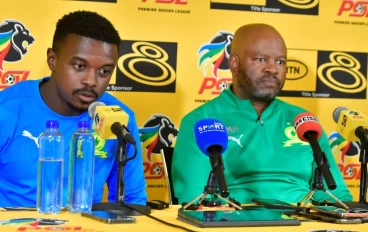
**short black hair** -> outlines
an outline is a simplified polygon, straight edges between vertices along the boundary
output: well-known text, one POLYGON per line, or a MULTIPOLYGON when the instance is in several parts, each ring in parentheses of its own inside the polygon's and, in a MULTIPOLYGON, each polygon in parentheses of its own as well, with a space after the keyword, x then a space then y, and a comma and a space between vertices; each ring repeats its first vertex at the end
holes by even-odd
POLYGON ((57 52, 61 45, 64 43, 67 36, 73 34, 97 40, 111 44, 115 44, 119 49, 120 42, 121 40, 117 31, 109 20, 99 14, 95 12, 85 11, 76 11, 63 16, 57 23, 56 28, 53 39, 52 49, 57 52))

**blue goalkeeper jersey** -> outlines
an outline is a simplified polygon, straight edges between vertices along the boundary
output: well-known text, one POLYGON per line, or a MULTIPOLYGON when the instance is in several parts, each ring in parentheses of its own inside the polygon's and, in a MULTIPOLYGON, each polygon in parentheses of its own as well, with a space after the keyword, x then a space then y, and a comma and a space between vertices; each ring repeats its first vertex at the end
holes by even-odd
MULTIPOLYGON (((88 120, 92 123, 87 112, 77 116, 62 116, 51 110, 42 100, 39 88, 42 79, 21 82, 0 92, 0 207, 36 207, 37 179, 39 148, 38 137, 46 130, 46 120, 59 120, 59 131, 63 134, 65 143, 64 156, 63 201, 64 207, 67 202, 67 194, 70 147, 71 136, 77 131, 77 122, 83 120, 88 120)), ((101 202, 103 195, 104 184, 107 183, 109 191, 108 201, 116 201, 117 173, 117 164, 115 157, 117 146, 117 140, 103 140, 93 131, 95 140, 95 170, 93 194, 93 202, 101 202)), ((142 155, 140 146, 137 146, 137 157, 127 163, 124 170, 125 192, 125 202, 145 205, 147 198, 145 189, 146 185, 144 177, 142 155)), ((139 142, 139 134, 134 112, 111 95, 106 92, 98 99, 108 105, 119 105, 129 116, 128 128, 137 142, 139 142)), ((133 145, 127 145, 127 157, 134 156, 134 149, 133 145)))

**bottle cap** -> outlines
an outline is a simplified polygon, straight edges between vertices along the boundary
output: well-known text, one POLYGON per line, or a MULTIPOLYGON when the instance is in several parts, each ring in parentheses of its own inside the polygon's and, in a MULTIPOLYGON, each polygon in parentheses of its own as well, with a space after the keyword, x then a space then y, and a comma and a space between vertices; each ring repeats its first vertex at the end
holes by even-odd
POLYGON ((56 120, 48 120, 46 123, 46 128, 49 128, 47 129, 52 128, 59 128, 59 122, 56 120))
POLYGON ((78 128, 88 128, 89 130, 90 125, 89 121, 79 121, 78 124, 78 128))

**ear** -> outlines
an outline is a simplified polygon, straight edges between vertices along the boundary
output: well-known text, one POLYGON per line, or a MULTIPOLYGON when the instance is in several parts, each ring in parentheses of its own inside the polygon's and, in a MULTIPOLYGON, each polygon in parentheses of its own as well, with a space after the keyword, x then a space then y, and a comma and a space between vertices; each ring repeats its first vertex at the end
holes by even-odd
POLYGON ((19 24, 15 24, 14 27, 16 30, 16 31, 20 32, 24 31, 21 25, 19 24))
POLYGON ((239 57, 235 54, 231 54, 229 58, 229 67, 232 74, 235 75, 238 73, 239 69, 239 57))
POLYGON ((168 127, 170 123, 169 122, 167 119, 163 118, 162 119, 161 121, 162 125, 165 125, 165 127, 168 127))
POLYGON ((47 51, 47 63, 51 72, 54 72, 56 68, 56 62, 57 56, 55 52, 50 48, 48 48, 47 51))

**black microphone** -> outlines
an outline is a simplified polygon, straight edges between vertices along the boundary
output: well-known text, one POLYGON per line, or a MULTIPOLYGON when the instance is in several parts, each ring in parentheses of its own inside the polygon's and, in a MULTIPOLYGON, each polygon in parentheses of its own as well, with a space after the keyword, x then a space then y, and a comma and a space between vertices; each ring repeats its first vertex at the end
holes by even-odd
POLYGON ((226 181, 224 173, 224 167, 223 160, 221 155, 222 147, 215 145, 211 146, 207 149, 207 150, 210 155, 209 157, 212 168, 213 171, 218 181, 218 183, 220 191, 220 195, 223 197, 228 197, 229 195, 228 187, 226 181))
POLYGON ((118 122, 114 122, 111 127, 111 129, 112 133, 116 135, 117 137, 121 136, 123 140, 124 140, 128 143, 135 145, 136 143, 135 139, 133 137, 130 133, 128 128, 124 125, 123 125, 118 122))
POLYGON ((226 128, 220 121, 213 119, 203 119, 196 123, 194 130, 197 144, 200 150, 206 155, 210 158, 211 167, 214 174, 216 178, 221 197, 228 197, 229 195, 228 187, 226 181, 224 171, 224 166, 222 156, 223 152, 226 150, 228 142, 228 137, 227 133, 226 128))

